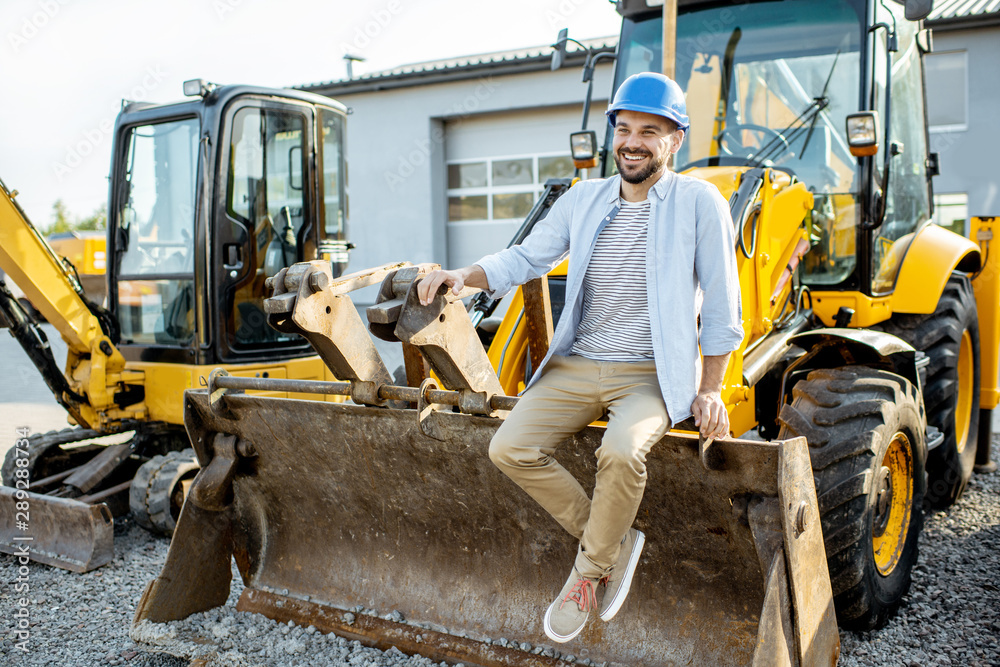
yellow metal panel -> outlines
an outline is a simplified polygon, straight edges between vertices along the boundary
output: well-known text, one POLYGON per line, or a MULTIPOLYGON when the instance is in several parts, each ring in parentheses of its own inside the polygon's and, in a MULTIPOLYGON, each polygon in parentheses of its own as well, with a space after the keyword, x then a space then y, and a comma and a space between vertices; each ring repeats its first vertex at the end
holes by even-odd
POLYGON ((750 168, 747 167, 724 166, 726 167, 701 167, 685 170, 683 174, 694 176, 701 179, 709 182, 716 186, 725 198, 729 199, 738 186, 742 174, 750 168))
MULTIPOLYGON (((510 304, 488 350, 488 357, 497 374, 505 394, 513 396, 519 394, 523 390, 525 383, 526 354, 528 347, 528 339, 526 325, 523 320, 523 296, 519 287, 512 296, 510 304)), ((568 268, 568 259, 564 259, 546 275, 565 278, 568 268)))
MULTIPOLYGON (((748 388, 741 383, 737 385, 727 385, 723 391, 723 399, 729 411, 731 433, 737 436, 744 434, 757 426, 755 407, 755 395, 754 388, 748 388)), ((742 376, 742 363, 743 348, 733 354, 734 359, 741 363, 735 364, 731 362, 730 369, 737 368, 742 376)), ((736 374, 727 371, 727 381, 736 374)))
POLYGON ((84 265, 81 273, 97 275, 103 275, 107 269, 106 242, 106 237, 102 235, 96 237, 86 238, 84 249, 84 265))
POLYGON ((977 242, 985 259, 985 265, 982 270, 972 281, 977 307, 979 322, 981 385, 980 407, 987 410, 995 408, 1000 397, 998 389, 998 372, 1000 372, 1000 334, 1000 246, 997 241, 997 235, 1000 230, 1000 223, 996 217, 982 218, 975 217, 971 219, 970 234, 973 241, 977 242))
MULTIPOLYGON (((150 420, 179 424, 183 424, 183 394, 185 390, 202 386, 202 380, 206 381, 212 370, 222 367, 231 374, 246 377, 262 377, 333 381, 333 376, 317 355, 275 363, 271 362, 243 365, 198 365, 166 364, 151 362, 130 362, 127 368, 144 372, 145 378, 145 405, 150 420)), ((295 394, 293 398, 316 400, 330 400, 321 395, 295 394)), ((267 392, 250 392, 270 396, 288 398, 288 394, 267 392)))
POLYGON ((35 308, 56 328, 71 350, 86 355, 103 334, 97 320, 87 308, 68 280, 56 256, 31 224, 21 214, 8 193, 0 187, 0 268, 11 277, 35 308))
POLYGON ((910 245, 902 264, 891 300, 890 310, 894 313, 923 314, 933 313, 950 275, 962 260, 973 253, 979 256, 979 248, 971 241, 933 224, 920 231, 910 245))
POLYGON ((855 314, 849 326, 853 328, 865 328, 889 319, 892 313, 890 297, 871 297, 858 292, 816 291, 811 291, 810 296, 814 314, 822 320, 825 326, 834 326, 837 312, 842 307, 852 308, 855 314))

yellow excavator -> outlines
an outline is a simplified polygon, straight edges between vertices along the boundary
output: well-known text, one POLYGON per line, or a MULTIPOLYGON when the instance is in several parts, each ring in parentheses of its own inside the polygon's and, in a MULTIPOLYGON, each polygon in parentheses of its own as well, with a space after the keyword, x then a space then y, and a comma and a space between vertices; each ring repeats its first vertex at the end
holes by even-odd
POLYGON ((0 551, 29 554, 35 560, 81 572, 97 567, 112 559, 112 518, 130 511, 143 526, 168 535, 173 530, 185 492, 198 467, 183 429, 182 392, 203 382, 213 368, 222 367, 239 376, 331 380, 329 372, 305 340, 268 328, 263 309, 266 280, 294 262, 320 259, 338 276, 347 263, 344 131, 346 108, 331 99, 295 91, 239 86, 217 86, 195 79, 185 83, 186 100, 173 104, 128 103, 118 116, 114 130, 105 254, 106 307, 90 299, 83 276, 91 269, 60 256, 29 221, 12 190, 0 183, 0 268, 20 287, 31 306, 56 329, 69 348, 65 368, 59 368, 40 324, 0 281, 0 322, 22 346, 76 427, 19 439, 5 457, 0 494, 0 551), (111 445, 98 437, 122 433, 111 445))
MULTIPOLYGON (((735 437, 707 442, 678 424, 648 455, 648 483, 635 523, 648 537, 629 599, 612 624, 593 623, 567 645, 548 646, 540 620, 577 545, 490 463, 488 442, 547 349, 566 299, 565 265, 515 291, 501 306, 478 294, 469 305, 443 291, 425 308, 414 290, 428 266, 369 272, 357 285, 381 280, 379 299, 362 320, 348 304, 353 282, 336 279, 322 263, 300 263, 275 276, 264 309, 275 330, 301 333, 341 381, 302 383, 211 373, 207 388, 185 393, 185 423, 202 467, 181 514, 162 573, 147 586, 133 621, 133 637, 177 654, 212 641, 154 627, 226 603, 234 558, 245 586, 236 608, 439 660, 487 666, 595 663, 639 665, 830 665, 839 659, 839 629, 881 628, 904 601, 917 557, 924 506, 947 506, 960 496, 977 462, 988 467, 988 416, 997 403, 997 359, 1000 342, 1000 258, 989 252, 996 220, 973 218, 970 240, 931 223, 931 183, 937 160, 927 150, 921 59, 931 42, 920 23, 932 6, 927 1, 829 0, 718 2, 624 0, 614 86, 636 72, 663 69, 687 91, 692 130, 676 160, 676 169, 711 182, 730 200, 742 292, 745 338, 727 371, 724 392, 735 437), (368 333, 403 343, 408 385, 389 385, 368 333), (260 390, 351 396, 342 404, 254 396, 260 390)), ((588 490, 604 425, 599 421, 561 444, 556 456, 588 490)), ((609 135, 599 151, 595 132, 572 137, 576 164, 613 173, 609 135)), ((572 182, 551 180, 513 243, 519 242, 572 182)))

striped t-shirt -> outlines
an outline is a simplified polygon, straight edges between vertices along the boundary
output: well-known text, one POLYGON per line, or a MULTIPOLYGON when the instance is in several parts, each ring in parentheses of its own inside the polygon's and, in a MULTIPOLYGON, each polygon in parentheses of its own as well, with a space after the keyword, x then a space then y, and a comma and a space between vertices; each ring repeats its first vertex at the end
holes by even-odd
POLYGON ((630 202, 619 199, 619 213, 599 233, 583 282, 583 312, 571 353, 600 361, 634 362, 653 359, 651 328, 647 302, 646 259, 647 234, 650 209, 650 201, 630 202))

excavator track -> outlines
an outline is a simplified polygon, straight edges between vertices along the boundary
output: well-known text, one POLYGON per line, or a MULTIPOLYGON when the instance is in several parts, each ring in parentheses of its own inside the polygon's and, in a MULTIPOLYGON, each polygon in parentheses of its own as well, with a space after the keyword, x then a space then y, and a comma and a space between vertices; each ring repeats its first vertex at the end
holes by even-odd
POLYGON ((183 500, 183 488, 195 475, 199 469, 194 450, 186 449, 154 457, 141 466, 134 477, 130 492, 130 507, 131 515, 138 524, 150 531, 169 536, 173 533, 183 500))
POLYGON ((127 494, 137 462, 132 455, 143 439, 140 434, 129 436, 127 431, 100 433, 91 429, 74 427, 31 436, 26 447, 20 441, 6 453, 2 469, 4 485, 0 487, 0 551, 79 572, 89 571, 110 561, 113 555, 113 516, 128 511, 127 494), (118 442, 87 442, 99 439, 106 440, 108 436, 117 436, 118 442))
MULTIPOLYGON (((44 456, 50 453, 54 448, 69 444, 80 443, 103 436, 95 430, 78 427, 70 427, 60 430, 54 430, 44 433, 31 435, 28 439, 28 467, 32 481, 60 471, 54 471, 42 470, 44 456), (41 475, 35 474, 42 471, 41 475)), ((18 453, 16 448, 11 448, 6 454, 0 472, 4 486, 15 486, 15 479, 16 461, 18 453)), ((78 451, 82 452, 88 451, 92 454, 100 446, 98 445, 92 449, 78 451)))

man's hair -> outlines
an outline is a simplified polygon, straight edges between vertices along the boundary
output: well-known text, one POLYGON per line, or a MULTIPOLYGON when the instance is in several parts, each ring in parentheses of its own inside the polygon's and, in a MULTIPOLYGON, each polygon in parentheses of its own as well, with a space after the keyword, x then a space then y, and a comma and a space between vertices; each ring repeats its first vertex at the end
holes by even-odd
MULTIPOLYGON (((655 115, 667 122, 669 132, 671 134, 677 131, 679 128, 678 124, 673 120, 665 116, 661 116, 657 114, 649 114, 651 115, 655 115)), ((617 116, 616 118, 616 126, 617 124, 617 116)))

